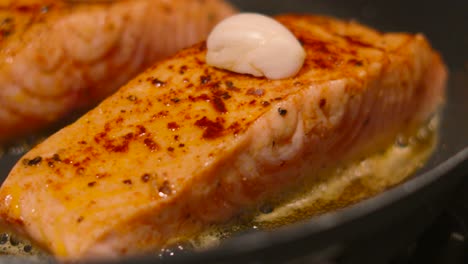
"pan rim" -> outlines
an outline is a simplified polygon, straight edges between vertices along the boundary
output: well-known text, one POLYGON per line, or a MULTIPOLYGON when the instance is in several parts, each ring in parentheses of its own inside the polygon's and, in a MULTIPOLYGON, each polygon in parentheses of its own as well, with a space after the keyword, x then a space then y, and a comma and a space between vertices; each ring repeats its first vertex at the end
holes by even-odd
POLYGON ((98 264, 137 263, 153 263, 158 262, 179 263, 183 262, 196 263, 202 260, 204 261, 215 260, 222 258, 233 257, 268 249, 268 248, 285 244, 318 234, 327 232, 355 221, 357 221, 397 203, 431 185, 460 167, 465 163, 468 164, 468 146, 466 146, 446 160, 441 162, 430 170, 420 174, 416 173, 411 179, 381 193, 357 203, 338 210, 329 212, 300 222, 280 227, 271 232, 260 230, 239 235, 229 238, 222 242, 219 246, 199 252, 189 252, 182 254, 173 256, 170 258, 162 260, 156 256, 151 256, 145 255, 139 256, 127 257, 117 260, 104 260, 92 262, 98 264))

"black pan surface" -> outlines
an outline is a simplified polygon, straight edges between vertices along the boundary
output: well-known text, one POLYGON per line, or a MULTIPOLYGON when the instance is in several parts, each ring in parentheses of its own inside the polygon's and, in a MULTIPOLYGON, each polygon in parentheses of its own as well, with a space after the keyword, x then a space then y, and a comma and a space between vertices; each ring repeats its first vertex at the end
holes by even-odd
MULTIPOLYGON (((428 38, 436 49, 440 51, 450 70, 447 101, 443 113, 437 150, 426 165, 410 180, 377 196, 341 210, 333 212, 299 223, 283 227, 272 232, 260 231, 247 232, 225 241, 220 247, 201 253, 178 252, 172 257, 168 255, 162 259, 156 256, 148 256, 110 261, 104 263, 153 263, 157 262, 182 263, 264 263, 281 263, 285 262, 298 263, 381 263, 386 256, 400 250, 398 246, 388 246, 400 243, 402 250, 413 239, 419 236, 422 232, 440 213, 452 201, 453 195, 468 178, 468 17, 466 13, 468 6, 466 1, 407 1, 402 0, 384 1, 353 0, 349 1, 327 0, 308 1, 304 0, 285 1, 259 0, 255 1, 241 0, 232 0, 241 10, 271 14, 292 12, 297 13, 314 13, 356 20, 383 31, 423 32, 428 38), (397 231, 409 226, 409 230, 402 233, 397 231)), ((12 152, 0 158, 0 178, 4 179, 11 168, 23 153, 12 152)), ((23 259, 0 258, 0 263, 23 263, 30 262, 23 259)))

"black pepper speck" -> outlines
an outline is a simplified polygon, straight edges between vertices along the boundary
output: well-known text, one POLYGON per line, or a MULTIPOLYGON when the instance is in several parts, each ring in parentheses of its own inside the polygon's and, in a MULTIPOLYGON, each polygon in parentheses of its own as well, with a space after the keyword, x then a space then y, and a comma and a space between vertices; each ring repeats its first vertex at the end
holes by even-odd
POLYGON ((211 81, 211 76, 207 75, 209 76, 201 76, 200 78, 200 82, 202 85, 206 84, 211 81))
POLYGON ((166 84, 165 82, 160 80, 156 78, 152 80, 152 84, 156 86, 156 87, 160 87, 165 85, 166 84))
POLYGON ((147 174, 142 175, 141 180, 145 183, 149 181, 150 179, 150 174, 146 173, 147 174))
POLYGON ((285 116, 287 114, 287 110, 282 108, 278 108, 278 112, 281 116, 285 116))
POLYGON ((58 154, 54 154, 52 158, 53 158, 54 161, 61 161, 60 156, 58 154))
POLYGON ((132 183, 133 182, 129 179, 127 179, 123 181, 124 184, 131 185, 132 183))
POLYGON ((42 161, 42 157, 38 156, 31 160, 27 159, 25 159, 23 160, 23 164, 27 165, 28 166, 34 166, 40 164, 42 161))

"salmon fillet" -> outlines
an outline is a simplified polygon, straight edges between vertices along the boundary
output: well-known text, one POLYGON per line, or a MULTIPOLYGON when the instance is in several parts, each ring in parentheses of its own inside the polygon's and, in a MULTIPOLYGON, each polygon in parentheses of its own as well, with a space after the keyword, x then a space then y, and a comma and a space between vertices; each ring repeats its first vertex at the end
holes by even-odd
POLYGON ((211 224, 225 221, 239 213, 296 186, 307 177, 315 177, 311 171, 324 165, 331 166, 340 160, 358 157, 384 148, 393 142, 398 133, 425 122, 443 102, 446 71, 440 56, 431 48, 424 36, 399 33, 383 34, 357 23, 318 16, 285 15, 277 17, 301 41, 307 54, 304 65, 296 77, 280 80, 269 80, 217 69, 205 64, 206 44, 202 43, 187 49, 153 66, 123 87, 73 124, 61 130, 27 153, 13 169, 0 190, 0 214, 3 224, 32 239, 61 259, 75 259, 105 257, 142 253, 166 246, 181 237, 191 236, 211 224))
POLYGON ((194 44, 204 39, 213 26, 221 19, 235 12, 229 4, 220 0, 191 1, 187 0, 135 0, 101 1, 27 0, 16 1, 4 0, 0 2, 0 125, 0 142, 29 133, 37 129, 42 128, 80 108, 88 108, 112 93, 155 61, 172 54, 180 49, 194 44))

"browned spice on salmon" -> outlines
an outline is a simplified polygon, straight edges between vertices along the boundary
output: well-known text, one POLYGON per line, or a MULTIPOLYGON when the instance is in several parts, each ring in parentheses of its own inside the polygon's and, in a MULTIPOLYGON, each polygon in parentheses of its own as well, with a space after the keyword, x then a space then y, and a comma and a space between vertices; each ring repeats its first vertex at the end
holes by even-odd
POLYGON ((87 109, 115 91, 122 85, 156 61, 204 39, 217 22, 235 12, 234 8, 222 0, 205 0, 201 1, 181 0, 167 1, 163 0, 71 1, 61 0, 2 0, 0 7, 0 143, 24 135, 30 134, 53 123, 78 109, 87 109))
POLYGON ((300 39, 307 53, 305 64, 296 77, 280 80, 269 80, 217 69, 205 64, 206 44, 201 43, 178 53, 174 56, 152 66, 73 124, 61 130, 26 154, 10 173, 0 190, 0 214, 3 224, 32 239, 61 259, 80 259, 137 254, 161 248, 179 238, 194 235, 211 224, 226 221, 240 212, 295 186, 306 177, 315 177, 305 173, 325 165, 333 166, 337 161, 376 151, 390 144, 401 131, 422 125, 443 102, 446 70, 440 57, 421 34, 381 33, 356 23, 318 16, 285 15, 276 17, 300 39))

